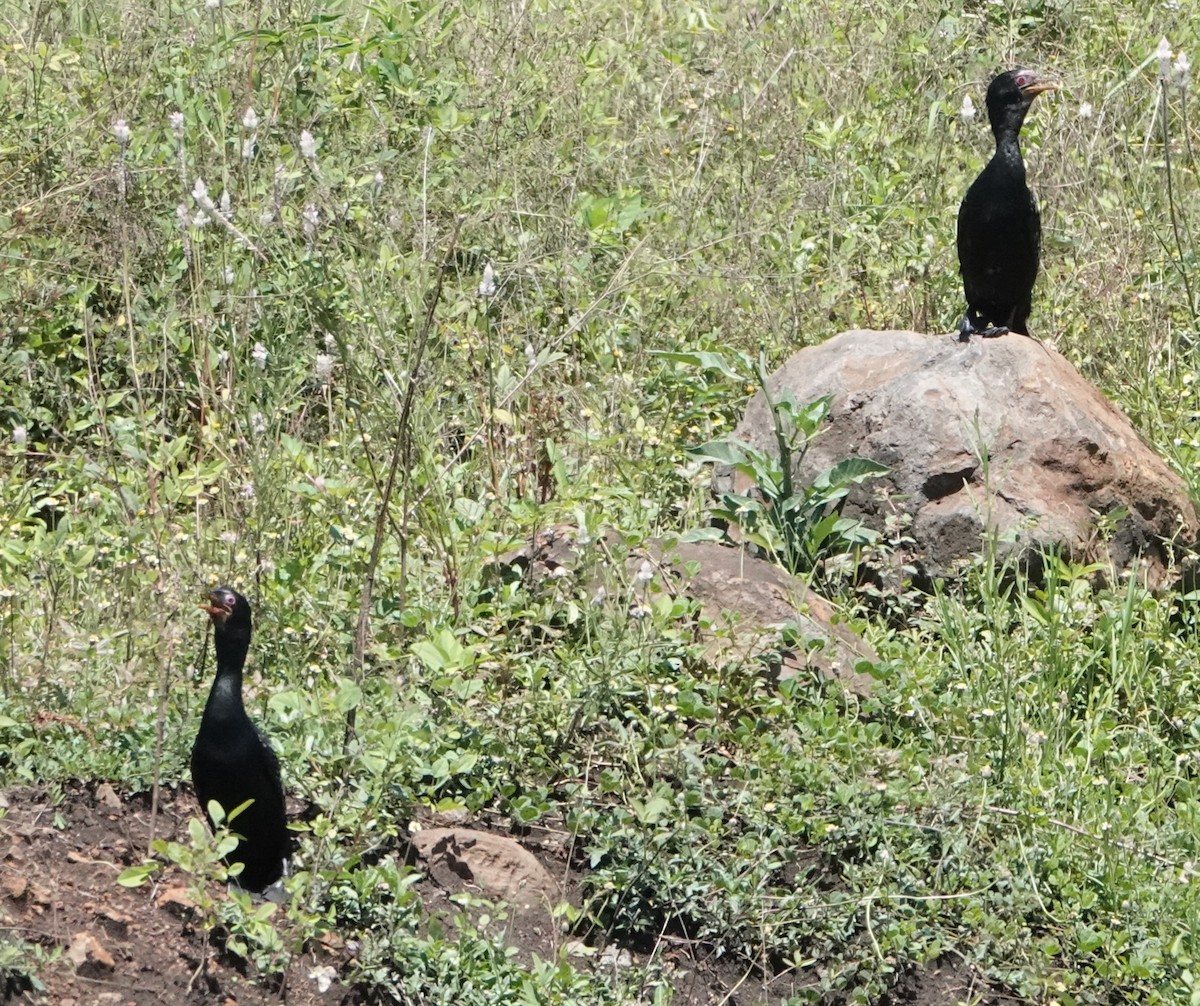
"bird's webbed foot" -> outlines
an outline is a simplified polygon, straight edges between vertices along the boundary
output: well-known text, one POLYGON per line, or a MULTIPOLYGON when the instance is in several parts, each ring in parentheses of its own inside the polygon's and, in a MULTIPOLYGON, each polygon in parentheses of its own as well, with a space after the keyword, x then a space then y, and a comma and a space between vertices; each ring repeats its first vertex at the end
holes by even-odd
POLYGON ((982 337, 989 338, 998 337, 1009 333, 1010 329, 1005 326, 989 326, 980 333, 982 337))

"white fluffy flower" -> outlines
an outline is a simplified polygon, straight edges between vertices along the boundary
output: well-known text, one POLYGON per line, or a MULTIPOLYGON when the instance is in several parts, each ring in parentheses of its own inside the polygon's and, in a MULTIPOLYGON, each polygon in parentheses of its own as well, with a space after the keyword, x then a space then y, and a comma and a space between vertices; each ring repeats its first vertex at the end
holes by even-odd
POLYGON ((1158 63, 1158 72, 1160 80, 1165 80, 1169 78, 1172 60, 1172 51, 1168 40, 1163 36, 1158 44, 1155 53, 1158 63))
POLYGON ((1176 58, 1174 66, 1174 82, 1179 89, 1186 92, 1190 83, 1190 61, 1184 52, 1181 51, 1176 58))
POLYGON ((322 353, 318 353, 315 359, 315 374, 319 383, 326 386, 330 381, 334 367, 334 357, 328 354, 322 353))
POLYGON ((127 146, 131 139, 131 131, 125 119, 117 119, 113 127, 113 134, 118 144, 122 147, 127 146))
POLYGON ((256 412, 251 415, 250 421, 251 431, 255 437, 260 437, 265 434, 267 427, 265 416, 260 412, 256 412))
POLYGON ((242 125, 248 131, 252 132, 256 130, 258 125, 258 118, 256 113, 252 106, 246 109, 242 119, 242 125))
POLYGON ((265 370, 269 354, 265 346, 260 342, 256 342, 252 351, 252 358, 260 370, 265 370))
POLYGON ((481 281, 478 288, 478 296, 485 298, 490 298, 494 296, 496 292, 495 274, 492 265, 489 261, 484 268, 481 281))
POLYGON ((192 192, 193 198, 198 202, 203 203, 208 200, 208 192, 206 184, 201 177, 196 178, 192 192))
POLYGON ((302 157, 307 160, 311 160, 315 159, 316 153, 316 142, 312 134, 307 130, 303 130, 300 135, 299 140, 299 147, 302 157))
POLYGON ((1082 120, 1089 120, 1093 115, 1094 110, 1091 103, 1086 101, 1081 103, 1078 112, 1079 118, 1082 120))
POLYGON ((959 110, 959 116, 962 122, 968 124, 972 122, 976 116, 976 109, 974 103, 969 95, 965 95, 959 110))
POLYGON ((23 425, 13 426, 11 437, 14 445, 20 447, 26 444, 28 437, 28 433, 27 428, 23 425))
POLYGON ((241 147, 241 155, 243 159, 248 161, 253 158, 256 146, 256 142, 253 137, 247 137, 243 139, 241 147))
POLYGON ((302 224, 304 233, 307 238, 311 239, 316 235, 320 220, 320 216, 319 211, 314 204, 308 203, 305 207, 302 214, 302 224))
POLYGON ((169 114, 168 119, 169 125, 174 135, 178 138, 182 137, 184 129, 184 116, 182 112, 178 111, 174 111, 169 114))

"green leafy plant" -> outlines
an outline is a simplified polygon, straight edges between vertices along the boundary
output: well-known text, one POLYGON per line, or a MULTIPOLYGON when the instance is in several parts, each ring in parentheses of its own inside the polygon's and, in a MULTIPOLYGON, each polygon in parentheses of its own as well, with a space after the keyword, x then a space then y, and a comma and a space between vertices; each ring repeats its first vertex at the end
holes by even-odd
MULTIPOLYGON (((281 969, 286 962, 287 952, 279 932, 271 921, 280 907, 270 900, 254 905, 249 894, 235 885, 243 864, 226 865, 223 859, 236 849, 239 840, 233 827, 237 817, 252 801, 245 803, 226 814, 217 801, 210 801, 208 810, 215 827, 211 832, 198 817, 188 821, 188 843, 159 839, 152 844, 152 851, 181 870, 188 879, 187 895, 207 944, 219 926, 224 928, 226 950, 252 962, 259 972, 267 973, 281 969), (228 885, 228 898, 215 898, 211 893, 212 881, 228 885)), ((139 887, 162 868, 162 862, 150 861, 122 871, 116 881, 123 886, 139 887)))
MULTIPOLYGON (((713 516, 738 526, 743 537, 794 573, 813 574, 826 557, 876 543, 881 536, 858 519, 843 516, 840 507, 853 486, 889 471, 886 466, 867 458, 851 457, 818 474, 808 485, 797 484, 795 474, 831 409, 828 396, 801 406, 788 389, 774 399, 768 383, 765 358, 761 355, 752 363, 743 353, 735 356, 743 371, 749 369, 771 413, 776 451, 763 451, 733 437, 721 438, 691 449, 694 457, 728 466, 753 481, 754 489, 748 493, 720 492, 713 516)), ((717 354, 670 353, 667 358, 737 378, 738 374, 717 354)), ((690 539, 711 537, 711 532, 690 533, 690 539)))

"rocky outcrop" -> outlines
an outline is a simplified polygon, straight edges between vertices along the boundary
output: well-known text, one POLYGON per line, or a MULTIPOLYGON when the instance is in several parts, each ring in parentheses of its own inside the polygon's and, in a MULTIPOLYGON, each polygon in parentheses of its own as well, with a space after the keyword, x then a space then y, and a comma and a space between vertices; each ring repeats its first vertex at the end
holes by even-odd
POLYGON ((745 554, 743 550, 708 542, 678 544, 670 548, 653 547, 659 561, 672 575, 672 587, 700 603, 701 634, 709 661, 714 664, 764 662, 781 681, 809 672, 840 682, 847 691, 860 696, 870 695, 875 680, 862 669, 880 661, 874 650, 839 620, 833 605, 813 592, 802 581, 771 562, 745 554))
POLYGON ((449 875, 477 886, 488 897, 505 902, 518 909, 550 908, 561 899, 559 885, 536 858, 511 838, 466 828, 425 828, 412 834, 412 842, 433 877, 448 888, 455 886, 449 875))
MULTIPOLYGON (((602 562, 593 551, 592 572, 585 577, 589 593, 616 600, 623 592, 633 614, 660 591, 698 603, 697 635, 708 661, 715 667, 730 665, 755 669, 783 681, 806 672, 839 682, 850 693, 866 697, 875 683, 867 670, 880 659, 870 646, 840 621, 832 605, 778 566, 740 550, 709 542, 665 544, 657 539, 628 549, 612 531, 586 547, 599 550, 602 562), (624 575, 606 582, 600 571, 622 568, 624 575)), ((541 530, 531 542, 496 559, 497 568, 517 572, 529 582, 563 584, 570 577, 580 576, 580 551, 575 529, 562 525, 541 530)))
MULTIPOLYGON (((832 413, 795 473, 804 482, 849 456, 865 456, 889 466, 889 473, 854 489, 844 511, 881 530, 887 515, 896 509, 910 516, 911 561, 925 578, 948 576, 980 549, 985 531, 994 533, 1000 557, 1035 564, 1045 549, 1058 549, 1078 561, 1110 562, 1119 569, 1137 567, 1154 586, 1165 582, 1176 545, 1194 541, 1200 521, 1183 483, 1139 436, 1125 416, 1053 349, 1028 337, 973 338, 970 342, 903 331, 850 331, 794 354, 768 381, 774 399, 787 389, 799 404, 832 395, 832 413)), ((763 451, 776 451, 767 402, 760 392, 751 403, 734 435, 763 451)), ((749 481, 739 475, 734 485, 743 492, 749 481)))

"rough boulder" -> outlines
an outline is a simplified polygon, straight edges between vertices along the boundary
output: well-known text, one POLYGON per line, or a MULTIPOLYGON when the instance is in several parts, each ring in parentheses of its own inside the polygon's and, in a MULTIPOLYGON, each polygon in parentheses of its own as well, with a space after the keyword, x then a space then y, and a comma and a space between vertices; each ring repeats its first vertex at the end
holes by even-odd
MULTIPOLYGON (((1033 565, 1045 549, 1056 548, 1078 561, 1110 562, 1120 569, 1137 567, 1154 586, 1165 583, 1175 546, 1193 543, 1200 521, 1183 483, 1139 436, 1125 416, 1053 349, 1026 336, 1010 335, 961 343, 954 338, 903 331, 849 331, 793 355, 768 381, 773 398, 789 389, 799 405, 832 395, 831 415, 795 473, 804 483, 846 457, 864 456, 890 466, 890 473, 856 488, 845 510, 881 530, 888 513, 898 509, 911 517, 912 554, 907 557, 925 577, 953 576, 962 561, 979 552, 985 530, 995 533, 1000 556, 1033 565)), ((775 439, 766 402, 760 392, 751 403, 734 435, 763 451, 775 452, 775 439)), ((734 486, 744 492, 747 482, 739 475, 734 486)))

